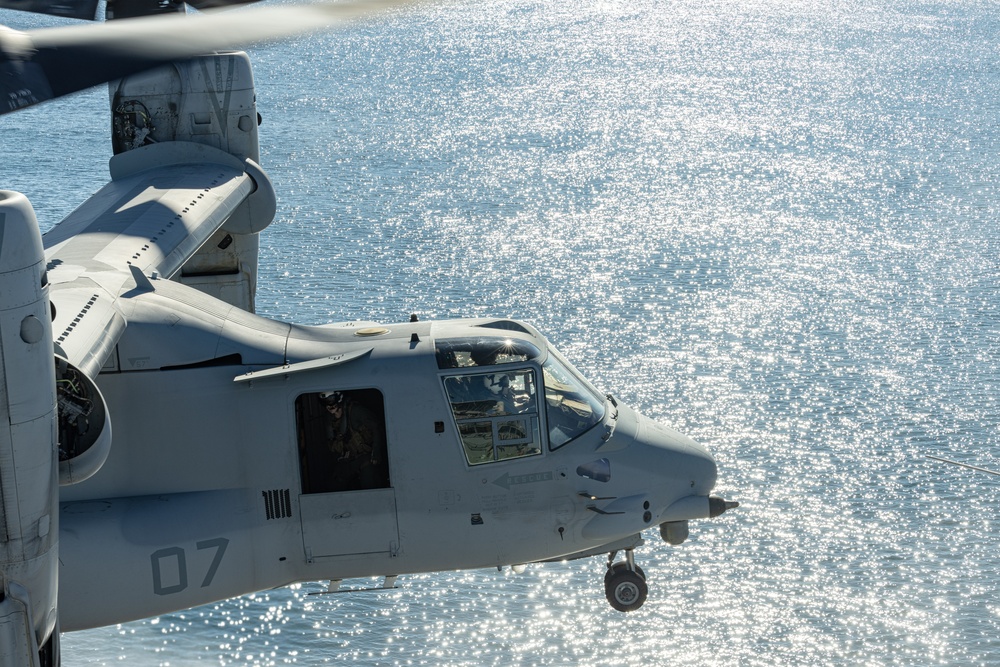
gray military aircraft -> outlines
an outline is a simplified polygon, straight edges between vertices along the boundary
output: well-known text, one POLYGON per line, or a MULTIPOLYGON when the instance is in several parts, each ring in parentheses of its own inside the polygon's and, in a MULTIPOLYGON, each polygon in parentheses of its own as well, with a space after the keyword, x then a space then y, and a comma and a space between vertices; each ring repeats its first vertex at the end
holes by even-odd
POLYGON ((531 325, 503 318, 393 323, 347 322, 305 327, 254 315, 258 238, 276 214, 276 194, 259 161, 254 79, 245 52, 195 56, 219 45, 219 25, 227 25, 225 46, 325 25, 390 3, 356 2, 277 13, 264 8, 266 30, 246 13, 127 20, 102 25, 0 35, 0 87, 6 112, 109 79, 113 125, 109 183, 42 237, 26 197, 0 190, 0 578, 0 665, 43 667, 59 664, 59 633, 149 617, 298 581, 329 580, 331 592, 346 578, 385 577, 385 587, 404 573, 519 565, 608 554, 604 593, 615 610, 635 611, 648 596, 645 575, 632 556, 645 530, 657 527, 664 541, 680 545, 688 535, 688 520, 717 516, 737 504, 710 495, 718 474, 712 455, 691 439, 648 419, 593 386, 531 325), (86 76, 65 75, 66 57, 86 76), (149 66, 181 59, 150 73, 149 66))

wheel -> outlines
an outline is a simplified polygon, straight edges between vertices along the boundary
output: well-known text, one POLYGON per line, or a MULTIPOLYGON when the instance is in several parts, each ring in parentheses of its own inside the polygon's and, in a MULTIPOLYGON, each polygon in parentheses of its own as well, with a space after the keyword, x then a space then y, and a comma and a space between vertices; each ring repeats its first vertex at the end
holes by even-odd
POLYGON ((625 569, 617 571, 611 571, 611 575, 608 579, 606 585, 606 596, 612 607, 621 612, 629 612, 639 609, 645 601, 648 593, 648 587, 645 581, 638 573, 625 569))
MULTIPOLYGON (((624 562, 619 562, 608 567, 605 576, 605 587, 608 587, 611 577, 616 573, 622 571, 627 570, 627 564, 624 562)), ((635 570, 644 581, 646 578, 645 574, 640 566, 636 565, 635 570)))

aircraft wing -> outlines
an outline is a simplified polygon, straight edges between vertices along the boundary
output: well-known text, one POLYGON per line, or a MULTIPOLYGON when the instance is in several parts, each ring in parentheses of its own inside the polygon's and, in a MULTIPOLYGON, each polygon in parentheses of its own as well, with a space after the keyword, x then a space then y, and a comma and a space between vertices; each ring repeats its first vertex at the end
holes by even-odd
POLYGON ((126 326, 126 315, 122 300, 131 294, 152 289, 148 276, 171 277, 226 221, 232 212, 250 196, 261 202, 262 215, 274 216, 274 192, 268 179, 252 161, 243 161, 210 146, 183 142, 171 142, 147 146, 115 156, 110 163, 112 181, 43 236, 51 303, 54 311, 53 334, 59 353, 89 377, 96 377, 126 326))

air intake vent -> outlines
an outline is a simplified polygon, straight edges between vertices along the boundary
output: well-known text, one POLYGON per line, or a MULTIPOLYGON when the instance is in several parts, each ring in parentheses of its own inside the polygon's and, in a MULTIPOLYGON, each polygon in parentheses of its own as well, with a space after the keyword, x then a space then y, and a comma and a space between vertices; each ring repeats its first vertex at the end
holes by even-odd
POLYGON ((290 518, 292 515, 289 489, 278 490, 262 491, 262 495, 264 499, 267 520, 282 518, 290 518))

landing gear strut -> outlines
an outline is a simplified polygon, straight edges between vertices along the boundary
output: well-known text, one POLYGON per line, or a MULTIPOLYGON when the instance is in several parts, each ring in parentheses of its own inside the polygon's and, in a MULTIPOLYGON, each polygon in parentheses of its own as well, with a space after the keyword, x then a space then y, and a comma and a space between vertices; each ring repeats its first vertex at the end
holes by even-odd
POLYGON ((617 551, 610 553, 608 559, 608 569, 605 575, 605 590, 607 598, 612 607, 621 612, 629 612, 639 609, 647 599, 648 589, 643 570, 634 563, 633 549, 625 549, 626 561, 613 563, 617 551))

